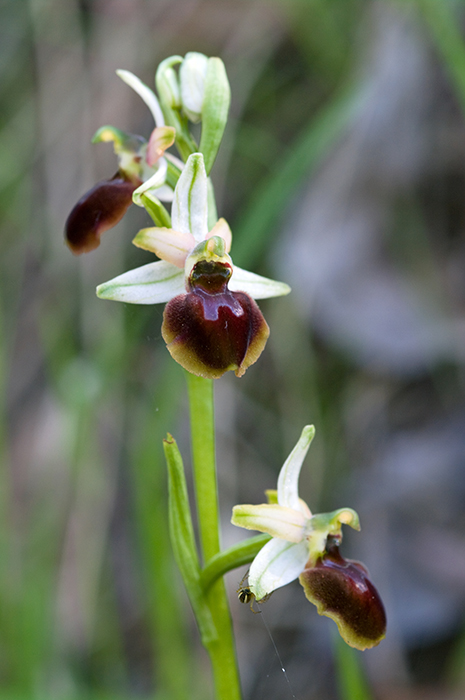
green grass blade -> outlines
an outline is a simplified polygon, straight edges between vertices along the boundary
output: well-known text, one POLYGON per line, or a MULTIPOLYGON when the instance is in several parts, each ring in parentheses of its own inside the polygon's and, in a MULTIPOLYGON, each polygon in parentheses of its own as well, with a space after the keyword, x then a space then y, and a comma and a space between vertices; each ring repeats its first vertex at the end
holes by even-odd
POLYGON ((334 143, 341 135, 352 118, 359 103, 359 95, 351 86, 335 96, 333 100, 311 121, 296 140, 284 162, 277 164, 277 168, 256 190, 247 209, 234 228, 233 257, 235 263, 254 267, 261 253, 269 243, 271 235, 277 228, 288 210, 289 200, 305 177, 309 176, 321 162, 334 143))

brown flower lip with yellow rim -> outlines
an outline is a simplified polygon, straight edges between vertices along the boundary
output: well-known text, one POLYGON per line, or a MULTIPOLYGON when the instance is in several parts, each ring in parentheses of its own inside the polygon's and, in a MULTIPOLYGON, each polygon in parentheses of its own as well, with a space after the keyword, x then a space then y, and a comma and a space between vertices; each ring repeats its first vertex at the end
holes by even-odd
POLYGON ((195 264, 189 277, 188 293, 176 296, 165 306, 162 335, 173 358, 187 370, 196 375, 211 378, 218 378, 229 370, 234 370, 237 376, 242 376, 248 367, 258 359, 265 345, 269 335, 269 328, 258 306, 250 296, 243 292, 231 292, 228 288, 228 282, 232 273, 232 267, 226 263, 201 260, 195 264))
POLYGON ((142 182, 136 179, 132 180, 118 172, 113 178, 101 181, 83 195, 74 207, 69 215, 65 225, 65 239, 72 252, 77 255, 94 250, 100 245, 100 236, 107 230, 113 227, 122 219, 132 202, 132 193, 142 182))
POLYGON ((343 558, 340 553, 335 539, 329 538, 326 552, 316 565, 305 569, 299 578, 300 582, 304 589, 306 597, 316 606, 320 615, 326 615, 335 621, 343 638, 349 645, 361 650, 376 646, 386 635, 386 615, 379 593, 369 579, 367 570, 361 563, 343 558))

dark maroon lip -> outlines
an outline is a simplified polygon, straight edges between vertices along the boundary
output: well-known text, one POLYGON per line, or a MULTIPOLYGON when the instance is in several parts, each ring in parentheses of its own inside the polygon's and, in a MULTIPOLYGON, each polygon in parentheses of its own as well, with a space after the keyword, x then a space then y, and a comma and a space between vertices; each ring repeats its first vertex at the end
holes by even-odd
POLYGON ((185 369, 201 376, 216 378, 229 370, 234 370, 239 377, 261 354, 269 334, 269 329, 258 306, 250 296, 241 292, 231 292, 226 285, 231 273, 229 266, 216 263, 210 269, 198 262, 196 271, 190 278, 191 291, 186 294, 177 296, 168 303, 165 309, 162 333, 171 354, 185 369), (207 270, 211 270, 210 277, 207 270))
POLYGON ((312 567, 306 568, 300 577, 307 598, 317 606, 320 613, 332 617, 337 623, 343 638, 351 645, 361 649, 376 645, 386 634, 386 614, 380 595, 368 577, 368 572, 362 563, 342 558, 337 544, 332 544, 320 560, 312 567))
POLYGON ((112 179, 99 182, 79 199, 69 215, 65 225, 65 239, 73 253, 78 254, 89 252, 99 246, 102 233, 116 225, 123 217, 132 202, 132 193, 140 183, 131 181, 118 173, 112 179))
POLYGON ((233 293, 226 288, 224 291, 210 293, 201 287, 197 287, 191 293, 201 300, 203 320, 207 322, 215 322, 219 320, 220 316, 231 315, 237 318, 243 317, 245 311, 240 299, 233 293))

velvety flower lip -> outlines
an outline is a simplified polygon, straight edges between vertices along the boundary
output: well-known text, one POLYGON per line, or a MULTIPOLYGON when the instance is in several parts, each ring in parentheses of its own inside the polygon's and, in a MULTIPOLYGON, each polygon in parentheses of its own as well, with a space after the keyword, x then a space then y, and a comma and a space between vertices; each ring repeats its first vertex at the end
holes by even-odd
POLYGON ((85 194, 75 205, 69 215, 65 225, 65 236, 68 244, 73 253, 78 254, 89 252, 99 246, 102 233, 116 225, 123 217, 132 202, 132 195, 138 184, 124 177, 117 173, 112 179, 99 182, 85 194))
POLYGON ((217 378, 231 369, 239 376, 260 356, 269 335, 269 329, 254 299, 284 295, 290 292, 288 285, 268 279, 234 266, 229 253, 233 236, 225 219, 219 219, 209 231, 208 224, 208 184, 202 153, 194 153, 188 158, 175 189, 171 212, 172 227, 153 227, 141 230, 134 239, 134 244, 157 255, 161 260, 125 273, 99 286, 96 293, 100 298, 143 304, 167 302, 162 329, 162 335, 173 358, 187 370, 202 377, 217 378))
POLYGON ((385 634, 385 613, 377 591, 369 580, 365 568, 356 562, 344 562, 336 547, 342 540, 342 525, 346 524, 360 530, 358 514, 350 508, 342 508, 329 513, 312 514, 306 503, 298 497, 298 479, 303 462, 315 433, 314 427, 310 425, 304 428, 300 438, 280 471, 277 491, 267 491, 268 503, 259 505, 240 505, 233 508, 232 524, 272 535, 272 539, 264 545, 251 564, 249 572, 249 588, 258 601, 277 589, 298 578, 304 587, 307 598, 317 605, 319 612, 333 618, 338 625, 342 637, 351 645, 361 649, 376 645, 385 634), (332 548, 326 549, 329 541, 332 548))
POLYGON ((349 645, 361 650, 375 646, 386 636, 386 616, 383 604, 378 592, 368 577, 367 569, 358 562, 344 559, 341 555, 337 543, 330 538, 326 553, 312 566, 304 569, 299 579, 307 598, 316 605, 319 614, 327 616, 335 621, 342 637, 349 645))
POLYGON ((190 292, 174 297, 165 308, 162 335, 173 358, 186 369, 192 373, 211 378, 219 378, 224 372, 234 370, 237 376, 242 376, 247 368, 260 356, 269 335, 269 329, 257 305, 249 295, 239 292, 231 292, 228 288, 228 283, 232 270, 228 264, 199 261, 192 270, 189 281, 190 292))

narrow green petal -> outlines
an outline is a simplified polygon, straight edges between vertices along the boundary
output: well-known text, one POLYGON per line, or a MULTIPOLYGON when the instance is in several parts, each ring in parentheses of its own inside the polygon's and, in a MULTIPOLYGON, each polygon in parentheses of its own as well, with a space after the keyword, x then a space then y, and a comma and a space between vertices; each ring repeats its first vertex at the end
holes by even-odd
POLYGON ((248 271, 234 265, 233 274, 229 284, 230 291, 241 291, 246 293, 255 299, 262 299, 281 296, 284 296, 290 293, 291 289, 287 284, 269 279, 248 271))
POLYGON ((300 438, 281 469, 278 480, 278 503, 282 506, 301 511, 301 505, 299 501, 298 488, 298 481, 302 465, 314 436, 315 430, 313 425, 306 425, 303 430, 300 438))
POLYGON ((134 190, 133 195, 133 202, 139 206, 143 207, 143 203, 141 200, 141 195, 150 190, 156 191, 159 188, 165 184, 167 169, 167 161, 162 157, 158 162, 156 172, 147 180, 134 190))
POLYGON ((248 579, 250 589, 258 601, 278 588, 283 586, 298 578, 305 568, 308 556, 308 549, 307 542, 293 543, 278 539, 273 539, 260 550, 250 567, 248 579))
POLYGON ((127 272, 97 287, 97 294, 99 298, 137 304, 147 304, 166 303, 174 297, 185 292, 183 271, 170 263, 163 261, 157 261, 127 272))
POLYGON ((335 538, 340 542, 342 539, 342 524, 348 525, 356 530, 360 530, 359 516, 352 508, 342 508, 328 513, 322 513, 314 515, 310 520, 308 541, 309 545, 309 561, 308 565, 313 565, 325 552, 328 536, 335 538))
POLYGON ((207 222, 207 178, 202 154, 194 153, 188 158, 175 189, 171 215, 173 228, 184 233, 192 233, 197 242, 203 241, 208 233, 207 222))
POLYGON ((138 153, 145 141, 143 138, 123 131, 110 125, 105 125, 98 129, 92 138, 92 143, 113 142, 115 153, 121 153, 123 150, 131 153, 138 153))
MULTIPOLYGON (((158 197, 153 192, 147 191, 140 195, 141 203, 151 217, 157 227, 171 228, 171 219, 170 215, 158 197)), ((162 188, 157 190, 157 194, 163 197, 163 190, 171 190, 167 185, 162 188)), ((163 201, 167 201, 166 197, 163 201)))

